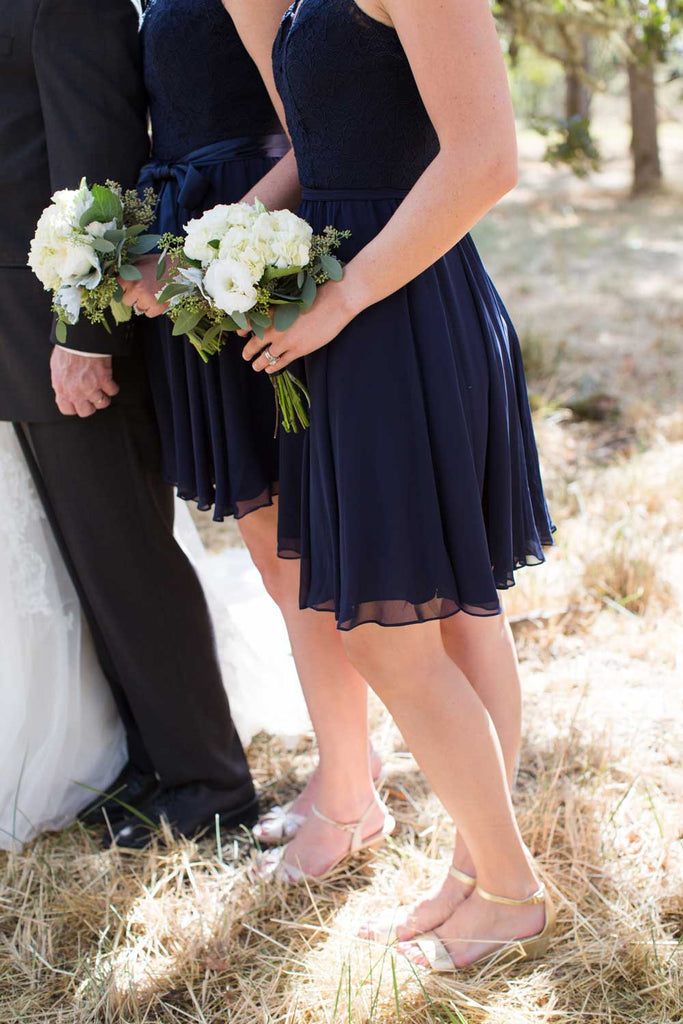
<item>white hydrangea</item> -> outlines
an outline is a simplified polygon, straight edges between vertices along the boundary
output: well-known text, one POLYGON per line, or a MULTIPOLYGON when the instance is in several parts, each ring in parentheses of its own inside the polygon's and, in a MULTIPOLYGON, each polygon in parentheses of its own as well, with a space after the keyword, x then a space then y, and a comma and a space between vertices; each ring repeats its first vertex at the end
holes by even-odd
POLYGON ((266 264, 281 268, 293 266, 303 267, 308 263, 313 230, 309 224, 287 209, 261 213, 255 220, 251 229, 256 246, 262 253, 266 264))
POLYGON ((198 260, 205 267, 214 262, 219 256, 218 250, 208 243, 215 241, 221 241, 229 230, 237 228, 249 228, 258 215, 255 209, 248 204, 222 204, 213 208, 184 226, 186 237, 184 248, 185 254, 191 259, 198 260))
POLYGON ((256 280, 260 280, 265 270, 266 262, 263 252, 255 243, 253 232, 249 227, 233 226, 223 235, 218 253, 219 259, 235 259, 247 266, 256 280))
POLYGON ((204 275, 204 289, 217 307, 229 314, 236 312, 246 313, 255 305, 257 298, 257 285, 261 274, 255 276, 243 262, 229 258, 217 258, 211 264, 204 275))
POLYGON ((83 183, 78 190, 63 190, 55 193, 51 204, 40 217, 29 253, 28 264, 46 289, 55 291, 64 285, 70 286, 83 285, 89 288, 95 287, 101 280, 100 259, 92 244, 92 234, 86 233, 80 228, 80 218, 92 202, 92 194, 83 183))

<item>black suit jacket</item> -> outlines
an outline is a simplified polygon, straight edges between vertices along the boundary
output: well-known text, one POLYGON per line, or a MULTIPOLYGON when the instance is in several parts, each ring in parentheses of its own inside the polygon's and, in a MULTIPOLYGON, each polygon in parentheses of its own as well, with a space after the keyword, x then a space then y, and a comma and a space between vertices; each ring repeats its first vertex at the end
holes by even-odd
MULTIPOLYGON (((150 150, 137 13, 131 0, 0 0, 0 420, 28 421, 59 419, 49 380, 50 339, 52 322, 49 296, 26 266, 28 249, 38 218, 56 189, 76 187, 84 174, 90 183, 113 179, 131 188, 150 150)), ((83 351, 128 355, 136 362, 142 356, 128 328, 109 333, 84 322, 69 328, 67 346, 83 351)))

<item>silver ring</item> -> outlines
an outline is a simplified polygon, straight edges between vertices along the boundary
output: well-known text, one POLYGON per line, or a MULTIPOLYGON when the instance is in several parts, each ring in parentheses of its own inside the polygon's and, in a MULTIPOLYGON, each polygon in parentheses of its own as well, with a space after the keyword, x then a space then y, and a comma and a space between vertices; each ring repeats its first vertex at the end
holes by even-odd
POLYGON ((271 353, 269 348, 264 349, 264 354, 270 365, 272 366, 276 365, 279 361, 281 357, 279 356, 275 356, 271 353))

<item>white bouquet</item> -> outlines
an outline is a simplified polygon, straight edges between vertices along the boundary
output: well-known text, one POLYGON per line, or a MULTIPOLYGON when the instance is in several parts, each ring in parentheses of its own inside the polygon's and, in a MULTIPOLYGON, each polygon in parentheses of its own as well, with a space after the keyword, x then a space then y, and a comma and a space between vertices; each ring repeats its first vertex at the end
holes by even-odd
MULTIPOLYGON (((239 329, 252 331, 260 338, 271 324, 278 330, 285 330, 314 302, 318 285, 342 278, 343 266, 331 253, 350 234, 327 226, 321 235, 314 235, 310 224, 287 210, 270 211, 257 199, 253 204, 218 205, 185 226, 186 237, 163 235, 160 244, 164 249, 158 275, 165 276, 170 262, 174 269, 172 277, 158 296, 160 302, 170 302, 168 314, 174 322, 173 335, 186 335, 205 361, 226 344, 228 334, 239 329)), ((309 395, 304 385, 288 368, 270 377, 285 431, 295 431, 308 425, 309 395)))
POLYGON ((28 264, 47 291, 53 292, 53 310, 57 316, 56 337, 61 344, 67 340, 67 326, 77 323, 82 311, 89 321, 111 329, 106 314, 109 309, 115 324, 129 320, 132 310, 121 302, 123 296, 118 277, 134 280, 142 276, 133 264, 139 256, 152 250, 158 244, 159 236, 144 233, 155 218, 156 195, 150 189, 141 197, 133 190, 124 192, 115 181, 89 187, 83 178, 78 189, 57 191, 39 219, 28 257, 28 264))

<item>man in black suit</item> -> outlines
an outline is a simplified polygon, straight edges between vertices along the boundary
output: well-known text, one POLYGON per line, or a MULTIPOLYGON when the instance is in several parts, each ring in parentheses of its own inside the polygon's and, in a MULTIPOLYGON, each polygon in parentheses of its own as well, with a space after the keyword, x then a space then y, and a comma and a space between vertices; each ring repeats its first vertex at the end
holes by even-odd
POLYGON ((56 189, 76 187, 84 174, 90 183, 114 179, 126 187, 132 186, 149 147, 137 14, 130 0, 0 0, 0 419, 14 423, 90 625, 102 667, 114 693, 128 736, 129 764, 112 788, 118 798, 104 803, 119 845, 142 846, 150 833, 120 802, 140 808, 154 822, 166 817, 178 832, 189 834, 220 815, 226 827, 252 823, 258 810, 253 784, 224 693, 206 604, 196 575, 173 537, 173 493, 160 479, 158 443, 135 324, 110 334, 85 322, 69 329, 67 348, 51 344, 52 317, 49 297, 26 266, 28 248, 38 217, 56 189))

